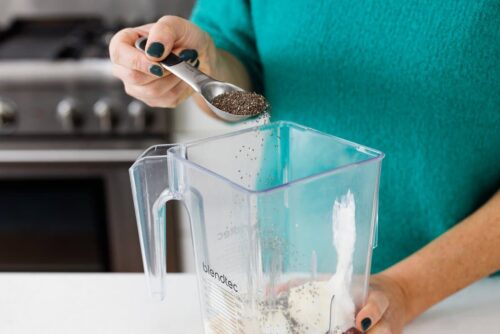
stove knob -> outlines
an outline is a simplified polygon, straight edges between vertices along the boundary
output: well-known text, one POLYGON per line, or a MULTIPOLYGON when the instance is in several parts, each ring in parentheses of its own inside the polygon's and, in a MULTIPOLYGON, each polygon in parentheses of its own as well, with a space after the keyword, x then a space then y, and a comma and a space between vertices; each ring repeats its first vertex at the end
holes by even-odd
POLYGON ((129 116, 132 120, 134 129, 137 131, 145 131, 148 121, 149 112, 147 106, 143 103, 136 100, 131 102, 128 106, 128 112, 129 116))
POLYGON ((7 126, 11 124, 15 121, 16 113, 16 109, 13 103, 6 101, 8 100, 0 99, 0 128, 7 126))
POLYGON ((94 115, 99 119, 99 125, 101 132, 111 132, 113 127, 114 119, 114 114, 111 102, 107 99, 99 99, 94 105, 94 115))
POLYGON ((64 130, 69 131, 73 130, 77 127, 79 116, 78 118, 77 104, 76 100, 72 98, 65 98, 59 102, 56 108, 57 115, 61 123, 64 130))

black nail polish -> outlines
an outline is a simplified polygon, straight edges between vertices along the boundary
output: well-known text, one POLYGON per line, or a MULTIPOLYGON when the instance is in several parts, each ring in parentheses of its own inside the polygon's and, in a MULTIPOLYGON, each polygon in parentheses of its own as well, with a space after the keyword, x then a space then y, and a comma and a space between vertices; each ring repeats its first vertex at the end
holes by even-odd
POLYGON ((193 62, 198 58, 198 54, 196 50, 192 49, 186 49, 180 52, 179 56, 183 61, 193 61, 193 62))
POLYGON ((158 58, 162 56, 164 52, 164 47, 162 43, 156 42, 152 42, 154 43, 151 43, 147 50, 147 54, 152 57, 158 58))
POLYGON ((150 73, 151 73, 159 77, 161 77, 163 76, 163 72, 162 68, 158 65, 151 65, 149 68, 150 73))
POLYGON ((361 322, 361 324, 363 331, 366 331, 371 326, 372 322, 370 318, 364 318, 361 322))

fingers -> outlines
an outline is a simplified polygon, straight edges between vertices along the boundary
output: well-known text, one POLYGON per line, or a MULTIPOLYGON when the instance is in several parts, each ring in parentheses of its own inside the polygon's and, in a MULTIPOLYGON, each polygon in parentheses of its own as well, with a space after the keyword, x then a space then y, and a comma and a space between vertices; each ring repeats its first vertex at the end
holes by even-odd
POLYGON ((159 80, 160 78, 155 76, 149 75, 136 70, 134 70, 115 64, 112 68, 112 73, 113 75, 127 84, 136 85, 140 86, 148 84, 156 80, 159 80))
POLYGON ((374 291, 370 292, 367 303, 359 312, 356 317, 356 324, 357 328, 363 331, 366 331, 373 327, 378 323, 389 306, 389 301, 385 294, 379 291, 374 291))
MULTIPOLYGON (((149 99, 145 99, 143 100, 147 105, 151 107, 170 108, 174 108, 180 104, 184 99, 180 97, 187 95, 182 92, 176 95, 169 93, 162 97, 157 97, 149 99)), ((184 91, 184 90, 188 91, 188 87, 181 82, 175 88, 176 91, 184 91)))
POLYGON ((174 107, 192 94, 192 89, 182 82, 175 76, 158 64, 159 60, 164 58, 173 50, 178 52, 182 51, 182 59, 196 67, 199 63, 197 49, 201 42, 207 44, 205 35, 186 20, 172 16, 165 16, 155 23, 133 28, 123 29, 112 38, 110 45, 110 55, 113 65, 112 70, 114 75, 123 81, 127 93, 153 107, 174 107), (147 35, 146 55, 141 51, 135 48, 136 39, 147 35))
POLYGON ((162 80, 156 80, 144 85, 126 85, 127 93, 136 97, 139 97, 147 99, 156 98, 156 97, 161 98, 163 97, 177 85, 181 80, 175 76, 171 76, 162 80))
POLYGON ((130 28, 124 29, 117 33, 111 40, 109 49, 111 61, 116 64, 129 69, 138 71, 151 76, 161 77, 164 73, 163 69, 159 65, 145 57, 142 51, 137 50, 134 46, 135 41, 138 39, 145 30, 142 28, 130 28))
POLYGON ((164 79, 159 81, 160 84, 166 84, 170 89, 166 89, 156 85, 156 82, 151 83, 150 87, 142 86, 133 86, 125 87, 126 93, 141 100, 148 105, 152 107, 172 108, 175 107, 185 99, 192 93, 191 89, 183 82, 173 76, 173 80, 168 79, 169 83, 163 83, 164 79))
POLYGON ((158 22, 152 26, 150 30, 146 47, 146 53, 151 61, 158 61, 166 57, 173 49, 175 43, 182 39, 182 37, 186 34, 188 29, 186 21, 178 17, 172 16, 164 16, 158 20, 158 22))

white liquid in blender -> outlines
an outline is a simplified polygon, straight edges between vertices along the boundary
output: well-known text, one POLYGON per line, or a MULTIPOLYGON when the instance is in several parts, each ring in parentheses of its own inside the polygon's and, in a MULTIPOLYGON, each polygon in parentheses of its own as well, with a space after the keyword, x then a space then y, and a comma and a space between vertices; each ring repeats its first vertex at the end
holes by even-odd
POLYGON ((330 303, 332 295, 328 288, 328 281, 312 281, 290 289, 288 293, 282 296, 278 300, 278 304, 274 308, 263 306, 260 310, 259 325, 260 323, 260 333, 265 334, 292 333, 297 334, 311 334, 324 333, 328 332, 330 319, 329 315, 330 303))
POLYGON ((331 330, 330 334, 340 334, 345 333, 355 326, 355 307, 350 291, 352 276, 352 266, 355 240, 356 236, 355 223, 355 204, 353 194, 349 191, 340 200, 336 200, 333 207, 332 228, 333 243, 337 253, 337 264, 336 273, 330 279, 311 281, 296 285, 280 293, 276 297, 259 303, 254 314, 247 314, 241 323, 241 333, 270 334, 324 334, 331 330), (331 303, 334 295, 333 306, 331 303))

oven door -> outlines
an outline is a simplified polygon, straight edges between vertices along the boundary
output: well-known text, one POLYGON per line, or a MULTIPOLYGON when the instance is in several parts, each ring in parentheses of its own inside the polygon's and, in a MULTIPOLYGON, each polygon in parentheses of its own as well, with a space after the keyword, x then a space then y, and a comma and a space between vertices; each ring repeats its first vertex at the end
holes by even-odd
POLYGON ((142 266, 128 173, 129 167, 142 150, 130 149, 68 149, 48 150, 40 149, 32 150, 0 149, 0 271, 140 271, 142 266))

